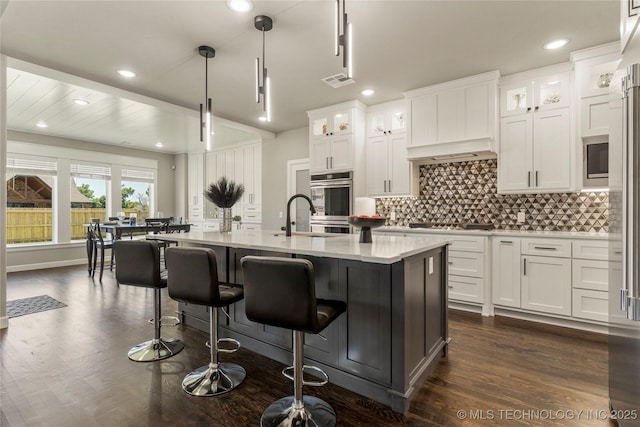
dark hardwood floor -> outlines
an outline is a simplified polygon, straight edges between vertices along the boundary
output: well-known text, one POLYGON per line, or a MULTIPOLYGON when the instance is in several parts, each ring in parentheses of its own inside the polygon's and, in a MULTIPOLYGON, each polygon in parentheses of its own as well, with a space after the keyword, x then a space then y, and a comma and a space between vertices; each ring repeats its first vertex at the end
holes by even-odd
MULTIPOLYGON (((271 402, 292 393, 292 384, 280 375, 281 364, 244 349, 234 354, 220 356, 223 361, 233 361, 245 367, 248 377, 237 390, 216 398, 199 398, 186 395, 179 386, 185 374, 208 361, 205 333, 188 327, 163 328, 163 335, 182 339, 187 346, 178 356, 156 363, 136 363, 128 360, 127 351, 133 345, 151 338, 154 330, 146 321, 152 314, 152 290, 127 286, 117 287, 112 272, 106 271, 102 284, 89 278, 83 266, 8 274, 8 300, 45 294, 64 302, 68 307, 10 319, 10 327, 0 332, 0 426, 257 426, 262 412, 271 402)), ((443 360, 427 382, 421 386, 406 416, 397 414, 377 403, 331 384, 320 388, 305 387, 305 392, 325 399, 336 409, 339 426, 385 426, 526 425, 609 426, 614 424, 608 418, 606 336, 505 318, 484 318, 478 315, 451 311, 449 327, 452 339, 448 360, 443 360)), ((164 292, 163 311, 167 315, 178 307, 164 292)))

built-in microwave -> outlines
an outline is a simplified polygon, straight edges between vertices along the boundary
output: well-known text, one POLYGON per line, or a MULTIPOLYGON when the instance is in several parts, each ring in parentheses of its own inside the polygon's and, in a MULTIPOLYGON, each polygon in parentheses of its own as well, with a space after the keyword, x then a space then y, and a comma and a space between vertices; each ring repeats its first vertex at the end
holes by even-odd
POLYGON ((583 139, 583 187, 608 187, 609 156, 609 144, 605 137, 600 137, 596 138, 583 139))

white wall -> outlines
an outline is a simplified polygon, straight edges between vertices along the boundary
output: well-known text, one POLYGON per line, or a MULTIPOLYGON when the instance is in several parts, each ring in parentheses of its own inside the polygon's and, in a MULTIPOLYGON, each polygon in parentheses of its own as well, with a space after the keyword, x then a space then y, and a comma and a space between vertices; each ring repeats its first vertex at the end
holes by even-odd
POLYGON ((262 229, 278 230, 285 225, 287 194, 287 161, 309 157, 309 131, 307 127, 279 133, 274 140, 264 139, 262 147, 262 229), (279 212, 283 212, 283 218, 279 217, 279 212))

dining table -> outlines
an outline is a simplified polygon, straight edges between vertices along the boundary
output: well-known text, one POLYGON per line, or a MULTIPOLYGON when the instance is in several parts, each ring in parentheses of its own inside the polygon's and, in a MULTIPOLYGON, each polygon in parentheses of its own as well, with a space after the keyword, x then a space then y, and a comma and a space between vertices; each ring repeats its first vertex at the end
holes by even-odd
MULTIPOLYGON (((100 228, 103 232, 112 234, 114 240, 122 239, 123 234, 131 236, 136 233, 147 233, 158 234, 161 232, 167 233, 182 232, 189 232, 191 225, 184 223, 172 223, 150 222, 135 224, 115 222, 108 222, 99 224, 100 228)), ((87 237, 86 246, 88 261, 88 266, 89 274, 92 275, 93 265, 93 258, 96 257, 95 248, 94 235, 91 230, 92 224, 86 224, 87 230, 87 237)))

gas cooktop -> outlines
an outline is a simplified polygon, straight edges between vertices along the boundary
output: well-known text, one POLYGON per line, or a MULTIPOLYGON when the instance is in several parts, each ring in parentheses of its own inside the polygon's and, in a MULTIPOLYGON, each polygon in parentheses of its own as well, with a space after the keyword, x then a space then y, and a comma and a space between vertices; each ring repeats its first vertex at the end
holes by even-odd
POLYGON ((475 223, 470 222, 458 223, 441 223, 419 222, 412 222, 408 224, 409 228, 422 228, 445 229, 453 229, 476 230, 492 230, 495 228, 493 224, 475 223))

